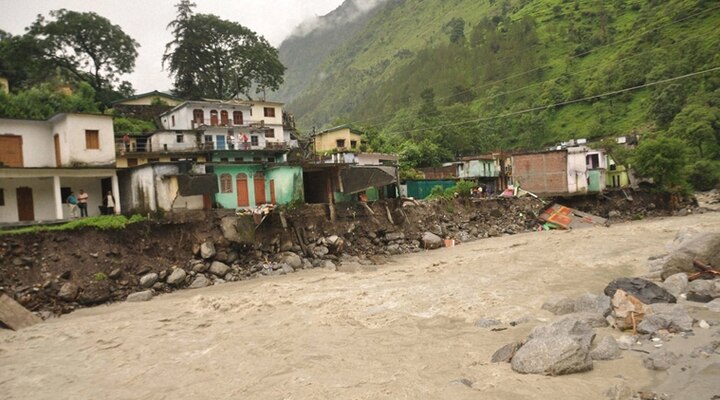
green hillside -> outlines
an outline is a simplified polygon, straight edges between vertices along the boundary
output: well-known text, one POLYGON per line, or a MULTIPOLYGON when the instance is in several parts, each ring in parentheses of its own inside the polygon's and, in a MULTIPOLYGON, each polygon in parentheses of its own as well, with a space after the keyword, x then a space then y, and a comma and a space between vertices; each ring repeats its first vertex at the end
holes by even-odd
MULTIPOLYGON (((687 143, 706 158, 720 155, 720 116, 718 112, 720 74, 717 70, 661 84, 654 83, 720 66, 720 2, 696 0, 513 0, 386 0, 321 57, 290 66, 286 81, 293 99, 287 106, 304 130, 348 121, 367 131, 371 146, 376 150, 401 152, 415 166, 432 165, 459 155, 499 149, 537 148, 563 140, 582 137, 592 139, 640 132, 650 138, 662 131, 685 137, 687 143), (693 112, 707 119, 700 144, 693 142, 694 132, 676 120, 676 116, 693 112), (296 83, 293 68, 313 68, 313 74, 302 74, 303 85, 296 83), (649 86, 613 95, 603 94, 645 85, 649 86)), ((313 53, 316 39, 284 43, 279 52, 313 53)), ((337 28, 324 31, 337 38, 337 28)))

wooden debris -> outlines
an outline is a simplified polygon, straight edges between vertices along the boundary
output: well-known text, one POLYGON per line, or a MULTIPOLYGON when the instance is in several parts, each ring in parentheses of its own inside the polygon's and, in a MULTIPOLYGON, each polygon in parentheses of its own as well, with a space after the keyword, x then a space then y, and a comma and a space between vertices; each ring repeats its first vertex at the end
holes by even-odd
POLYGON ((25 308, 7 295, 0 295, 0 321, 11 329, 14 330, 18 330, 41 322, 41 319, 25 308))
POLYGON ((688 275, 688 280, 691 281, 698 279, 712 279, 715 277, 720 277, 720 271, 713 268, 702 261, 698 259, 693 259, 693 266, 701 271, 693 274, 688 275))

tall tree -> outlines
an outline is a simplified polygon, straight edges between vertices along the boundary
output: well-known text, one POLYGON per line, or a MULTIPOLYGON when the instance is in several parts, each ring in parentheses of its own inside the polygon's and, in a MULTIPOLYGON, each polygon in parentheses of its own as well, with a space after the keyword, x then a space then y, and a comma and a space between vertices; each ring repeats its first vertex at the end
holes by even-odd
POLYGON ((42 49, 45 60, 56 66, 68 71, 78 79, 89 82, 96 91, 113 89, 119 81, 119 75, 133 72, 139 44, 122 30, 120 26, 112 24, 109 20, 93 12, 78 12, 62 9, 49 12, 53 20, 47 20, 40 14, 28 30, 28 35, 36 40, 42 49))
POLYGON ((174 78, 175 91, 178 96, 188 98, 211 97, 221 99, 231 98, 243 95, 251 97, 250 91, 254 86, 256 94, 269 90, 277 90, 282 82, 285 68, 279 60, 277 52, 265 39, 249 29, 235 22, 223 20, 213 14, 194 14, 192 8, 196 5, 188 0, 182 0, 177 6, 177 17, 167 27, 172 30, 174 39, 166 45, 163 61, 174 78))

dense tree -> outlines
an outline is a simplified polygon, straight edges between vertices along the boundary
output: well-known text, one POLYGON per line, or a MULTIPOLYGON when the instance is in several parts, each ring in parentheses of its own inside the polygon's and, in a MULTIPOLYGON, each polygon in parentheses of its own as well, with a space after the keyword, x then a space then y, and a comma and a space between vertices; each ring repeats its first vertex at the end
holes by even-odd
MULTIPOLYGON (((33 39, 42 52, 44 62, 69 72, 79 80, 89 82, 97 92, 111 90, 118 84, 121 75, 131 73, 134 68, 139 44, 122 30, 120 26, 112 24, 109 20, 93 12, 78 12, 61 9, 49 12, 53 20, 46 20, 41 14, 28 30, 27 37, 33 39)), ((123 82, 123 87, 127 88, 129 84, 123 82)))
POLYGON ((242 95, 250 97, 253 86, 256 94, 269 90, 276 90, 283 81, 284 67, 278 58, 277 51, 265 39, 249 29, 237 23, 224 20, 212 14, 194 14, 192 8, 196 5, 188 0, 182 0, 177 6, 177 17, 168 26, 172 31, 174 39, 166 45, 163 61, 174 78, 175 91, 178 96, 189 98, 211 97, 221 99, 233 98, 242 95))
POLYGON ((640 176, 648 178, 652 178, 655 184, 662 189, 675 191, 684 186, 686 182, 685 171, 687 164, 687 145, 682 141, 675 138, 661 138, 642 141, 631 158, 633 167, 640 176))
POLYGON ((60 85, 49 82, 16 93, 4 94, 0 93, 0 118, 46 119, 59 112, 99 112, 98 107, 95 101, 95 91, 88 83, 82 82, 74 89, 64 85, 60 85))

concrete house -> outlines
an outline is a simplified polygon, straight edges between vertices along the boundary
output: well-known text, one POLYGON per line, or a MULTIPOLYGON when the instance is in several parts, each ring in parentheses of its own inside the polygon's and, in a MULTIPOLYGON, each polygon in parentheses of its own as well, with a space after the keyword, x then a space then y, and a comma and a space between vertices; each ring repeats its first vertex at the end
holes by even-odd
POLYGON ((600 150, 593 150, 586 146, 575 146, 561 149, 511 155, 511 166, 509 167, 511 183, 524 189, 537 194, 548 195, 580 194, 601 192, 606 186, 606 179, 607 159, 604 152, 600 150))
POLYGON ((303 172, 302 167, 283 165, 244 164, 230 163, 220 163, 212 165, 218 184, 218 192, 215 196, 216 203, 223 208, 252 208, 264 204, 277 204, 281 205, 304 200, 303 183, 303 172))
MULTIPOLYGON (((115 150, 112 117, 103 115, 71 113, 61 113, 45 121, 36 120, 0 119, 0 197, 0 223, 65 219, 70 216, 65 200, 72 190, 77 193, 82 188, 89 194, 88 215, 98 215, 104 192, 111 191, 115 198, 119 198, 118 180, 115 171, 115 150)), ((116 214, 121 211, 118 204, 115 208, 116 214)))
POLYGON ((170 106, 175 106, 183 102, 183 100, 172 95, 155 90, 150 92, 135 95, 113 102, 113 107, 118 105, 135 106, 149 106, 154 104, 152 103, 163 102, 170 106))
POLYGON ((359 151, 362 143, 362 133, 348 125, 342 125, 318 132, 313 135, 314 148, 316 153, 320 154, 353 151, 359 151))

